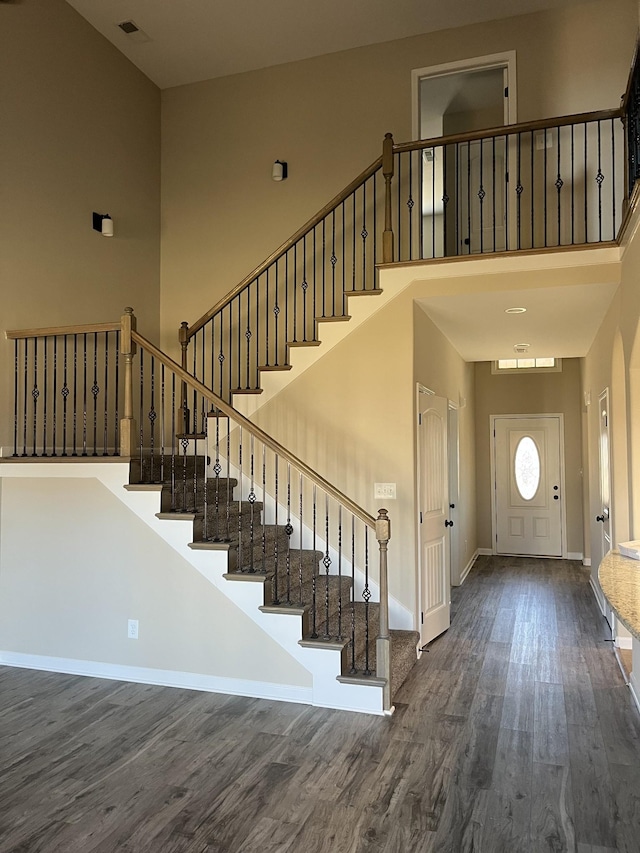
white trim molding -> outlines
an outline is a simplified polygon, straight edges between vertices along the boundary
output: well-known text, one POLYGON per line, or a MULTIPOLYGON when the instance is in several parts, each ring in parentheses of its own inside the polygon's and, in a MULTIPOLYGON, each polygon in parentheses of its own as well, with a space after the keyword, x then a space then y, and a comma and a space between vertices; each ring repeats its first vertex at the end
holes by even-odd
POLYGON ((104 662, 53 657, 7 651, 0 651, 0 664, 4 666, 121 681, 169 687, 175 687, 200 691, 308 704, 312 704, 313 693, 312 688, 267 682, 263 682, 194 673, 115 664, 104 662))

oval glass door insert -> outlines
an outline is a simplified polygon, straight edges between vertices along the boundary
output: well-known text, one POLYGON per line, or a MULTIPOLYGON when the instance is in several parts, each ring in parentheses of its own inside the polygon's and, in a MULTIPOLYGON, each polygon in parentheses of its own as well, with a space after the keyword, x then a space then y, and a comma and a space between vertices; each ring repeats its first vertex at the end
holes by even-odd
POLYGON ((518 443, 514 457, 514 470, 517 489, 522 499, 528 501, 532 500, 538 489, 540 482, 540 455, 536 444, 530 436, 524 436, 518 443))

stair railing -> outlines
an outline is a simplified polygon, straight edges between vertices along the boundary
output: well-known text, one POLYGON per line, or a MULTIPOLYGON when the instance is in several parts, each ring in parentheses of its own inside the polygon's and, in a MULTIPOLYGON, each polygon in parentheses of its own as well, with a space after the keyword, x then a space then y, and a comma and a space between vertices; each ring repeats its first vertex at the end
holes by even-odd
MULTIPOLYGON (((196 322, 191 325, 183 321, 179 331, 183 369, 189 371, 227 401, 233 392, 258 393, 260 370, 289 370, 289 348, 316 345, 319 341, 318 322, 347 320, 347 296, 375 291, 376 264, 384 260, 390 232, 380 213, 390 188, 383 172, 383 157, 379 157, 342 191, 196 322)), ((389 162, 389 150, 384 164, 389 162)))
POLYGON ((194 521, 194 547, 230 550, 231 574, 264 575, 268 607, 299 613, 303 619, 303 642, 343 649, 343 675, 379 681, 383 689, 385 709, 390 709, 390 654, 387 549, 391 526, 385 509, 375 518, 138 333, 133 309, 126 308, 120 322, 12 331, 5 333, 14 343, 14 445, 12 458, 117 457, 131 462, 131 482, 162 485, 161 513, 194 521), (187 399, 197 431, 184 432, 184 404, 187 399), (375 536, 379 545, 379 563, 375 567, 371 544, 375 536))
POLYGON ((492 129, 396 144, 390 133, 385 136, 382 155, 193 325, 183 322, 179 331, 183 367, 228 401, 234 393, 260 393, 260 371, 290 369, 289 349, 319 343, 319 321, 347 320, 347 300, 350 295, 375 292, 377 265, 513 251, 527 251, 616 241, 622 223, 627 195, 625 146, 637 172, 640 132, 628 116, 640 112, 638 91, 623 108, 518 124, 492 129), (625 124, 636 128, 625 142, 625 124))

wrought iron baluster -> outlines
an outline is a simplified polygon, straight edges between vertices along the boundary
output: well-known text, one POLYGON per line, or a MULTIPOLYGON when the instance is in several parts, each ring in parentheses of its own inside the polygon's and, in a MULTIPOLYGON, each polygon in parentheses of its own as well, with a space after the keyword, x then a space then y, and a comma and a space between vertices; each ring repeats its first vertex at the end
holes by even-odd
POLYGON ((598 169, 596 177, 596 181, 598 189, 598 241, 602 243, 602 185, 604 180, 604 176, 602 172, 601 149, 601 121, 598 119, 597 126, 597 149, 598 169))
POLYGON ((346 237, 345 229, 346 227, 345 214, 345 202, 343 201, 341 205, 342 219, 342 249, 341 253, 342 259, 342 279, 341 288, 342 292, 341 309, 343 314, 346 314, 346 305, 347 301, 346 292, 346 237))
POLYGON ((314 561, 312 577, 312 629, 311 636, 314 640, 318 638, 317 627, 317 589, 318 567, 315 563, 315 555, 317 551, 317 488, 315 483, 312 488, 312 525, 313 543, 314 561))
MULTIPOLYGON (((193 435, 192 441, 193 445, 193 473, 192 496, 193 501, 192 508, 193 513, 197 513, 198 507, 198 435, 197 430, 193 435)), ((194 413, 197 413, 195 394, 194 391, 194 413)), ((206 465, 206 452, 204 455, 206 465)))
POLYGON ((351 518, 351 623, 350 627, 351 643, 351 674, 357 673, 355 655, 356 641, 355 643, 356 629, 355 604, 355 517, 352 513, 351 518))
POLYGON ((155 358, 151 354, 150 361, 150 406, 148 416, 150 431, 150 482, 154 484, 155 480, 155 423, 157 416, 155 408, 155 358))
POLYGON ((299 544, 298 576, 299 594, 299 603, 301 606, 305 603, 303 599, 303 521, 304 517, 303 512, 303 487, 304 485, 303 476, 300 472, 299 477, 299 523, 300 527, 299 544))
MULTIPOLYGON (((376 171, 371 178, 373 184, 372 191, 372 205, 373 209, 372 213, 373 223, 373 240, 372 255, 373 265, 375 266, 377 259, 377 237, 378 233, 377 224, 377 180, 378 174, 376 171)), ((372 280, 372 287, 374 286, 373 279, 372 280)))
POLYGON ((332 316, 336 316, 336 301, 335 297, 336 283, 336 266, 337 262, 336 249, 336 235, 335 212, 335 208, 332 212, 332 244, 330 262, 332 267, 331 272, 331 284, 332 304, 332 308, 331 312, 332 316))
POLYGON ((220 330, 219 333, 220 343, 218 355, 219 373, 219 382, 220 394, 226 398, 227 395, 224 392, 224 386, 223 377, 225 357, 223 347, 223 336, 224 332, 223 325, 223 319, 225 315, 224 309, 220 314, 219 321, 220 330))
POLYGON ((271 365, 269 342, 269 330, 270 318, 268 314, 270 302, 269 296, 270 282, 270 269, 268 266, 265 273, 266 279, 266 295, 265 304, 266 308, 265 315, 265 364, 267 367, 271 365))
POLYGON ((616 161, 615 152, 615 136, 613 120, 610 120, 611 128, 611 152, 612 174, 612 230, 611 239, 615 239, 617 233, 616 224, 616 174, 615 165, 616 161))
POLYGON ((547 204, 547 185, 548 181, 547 158, 547 131, 546 127, 543 131, 544 154, 543 152, 543 175, 544 173, 543 186, 544 212, 543 220, 544 222, 544 246, 547 247, 548 243, 547 235, 548 227, 547 204))
POLYGON ((77 457, 77 406, 78 402, 77 391, 77 363, 78 359, 77 348, 77 336, 75 333, 73 336, 74 341, 73 364, 73 451, 72 455, 77 457))
POLYGON ((34 380, 32 392, 31 392, 33 404, 33 440, 32 457, 37 457, 37 439, 36 435, 37 429, 37 408, 39 393, 37 372, 38 362, 38 338, 34 336, 34 380))
POLYGON ((48 373, 48 350, 47 345, 48 337, 44 335, 43 342, 44 357, 43 374, 43 396, 42 423, 43 433, 42 431, 43 441, 42 456, 46 457, 49 455, 47 451, 47 411, 48 413, 47 403, 49 378, 48 373))
POLYGON ((87 403, 88 399, 87 394, 87 336, 85 332, 83 335, 83 409, 82 414, 83 418, 82 431, 82 456, 85 457, 88 455, 87 450, 87 440, 88 420, 87 403))
POLYGON ((369 609, 369 605, 371 594, 369 587, 369 569, 368 528, 365 524, 364 533, 364 550, 365 572, 365 582, 362 595, 365 605, 365 658, 364 675, 371 675, 369 663, 369 642, 370 638, 369 609))
POLYGON ((534 175, 535 145, 534 130, 530 131, 530 173, 531 195, 530 210, 531 232, 531 246, 533 249, 536 245, 535 227, 534 208, 535 184, 534 175))
POLYGON ((120 426, 119 421, 119 395, 120 391, 119 378, 119 361, 120 339, 120 332, 116 330, 115 339, 115 390, 114 394, 115 404, 115 422, 114 427, 115 443, 114 456, 120 456, 119 433, 120 426))
POLYGON ((274 284, 275 294, 275 303, 273 308, 274 320, 275 357, 275 367, 279 366, 279 316, 281 311, 279 304, 279 287, 278 264, 276 261, 275 266, 275 280, 274 284))
POLYGON ((504 138, 505 154, 504 158, 505 170, 504 178, 505 200, 504 222, 505 244, 505 250, 509 250, 510 247, 509 242, 509 190, 510 180, 509 163, 510 159, 509 142, 509 138, 506 134, 504 138))
POLYGON ((90 390, 93 398, 93 451, 92 456, 97 456, 97 399, 99 391, 99 388, 97 380, 97 343, 98 337, 97 332, 94 332, 93 339, 93 383, 90 390))
POLYGON ((449 198, 447 190, 447 167, 448 153, 445 147, 442 147, 443 167, 443 194, 442 198, 443 206, 443 231, 442 258, 448 254, 447 246, 448 238, 448 208, 449 198))
MULTIPOLYGON (((492 181, 492 224, 493 246, 493 252, 497 251, 497 233, 496 210, 496 137, 492 137, 492 165, 491 169, 492 181)), ((505 135, 504 139, 505 145, 505 157, 508 156, 508 139, 505 135)), ((505 187, 505 198, 508 194, 508 187, 505 187)), ((505 233, 507 229, 507 223, 505 220, 505 233)))
POLYGON ((262 519, 261 540, 262 552, 261 557, 262 561, 261 572, 266 575, 267 570, 266 566, 266 500, 267 490, 266 485, 267 481, 266 474, 266 446, 262 443, 262 490, 263 502, 262 519))
POLYGON ((317 304, 317 225, 313 229, 313 236, 312 241, 313 245, 312 264, 313 277, 312 296, 312 302, 313 312, 312 321, 314 325, 314 335, 313 340, 317 340, 318 335, 316 319, 317 315, 316 302, 317 304))
POLYGON ((322 561, 325 571, 325 625, 324 638, 329 640, 330 636, 329 615, 330 595, 329 572, 331 564, 331 560, 329 552, 329 498, 325 493, 325 553, 322 561))
POLYGON ((430 150, 432 151, 431 188, 431 207, 432 213, 431 217, 432 221, 432 248, 431 257, 436 258, 436 230, 435 226, 436 220, 435 193, 436 171, 437 168, 436 163, 436 148, 434 147, 430 150))
POLYGON ((292 307, 293 315, 293 336, 292 340, 295 344, 298 340, 297 309, 298 297, 298 293, 296 285, 298 278, 297 251, 299 240, 293 245, 293 303, 292 307))
POLYGON ((321 240, 322 244, 321 265, 321 277, 322 299, 322 317, 326 317, 326 239, 326 218, 322 218, 322 231, 321 240))
MULTIPOLYGON (((139 384, 140 388, 139 397, 139 449, 140 471, 144 473, 144 415, 143 411, 144 407, 144 350, 140 347, 140 355, 139 384)), ((149 482, 147 473, 143 482, 149 482)))
POLYGON ((460 188, 460 175, 461 171, 460 164, 460 143, 455 143, 455 194, 454 198, 455 204, 455 245, 456 249, 455 254, 459 255, 463 254, 462 249, 461 233, 462 225, 461 199, 460 188))
POLYGON ((69 394, 69 388, 67 382, 68 358, 68 351, 67 347, 68 343, 68 336, 64 335, 63 372, 63 385, 61 390, 61 394, 63 399, 63 438, 62 442, 63 446, 61 455, 65 457, 67 456, 67 402, 69 394))
MULTIPOLYGON (((588 193, 586 180, 585 179, 584 192, 584 236, 585 234, 584 242, 588 244, 588 214, 587 201, 588 193)), ((583 123, 584 131, 584 171, 585 177, 588 173, 588 135, 587 124, 583 123)))
POLYGON ((575 244, 575 168, 574 145, 574 126, 572 123, 570 130, 570 149, 571 153, 570 157, 571 161, 571 224, 571 245, 575 244))
POLYGON ((243 467, 244 450, 243 433, 243 428, 241 424, 238 428, 239 443, 238 450, 239 485, 238 506, 238 519, 237 523, 238 541, 238 567, 239 571, 244 571, 243 558, 242 520, 243 514, 242 509, 244 488, 243 467))
MULTIPOLYGON (((402 260, 402 199, 401 195, 402 191, 402 167, 403 157, 401 152, 396 155, 397 163, 396 167, 397 181, 397 225, 396 229, 397 239, 397 245, 396 260, 402 260)), ((409 260, 411 258, 409 253, 409 260)))
POLYGON ((18 391, 19 385, 18 379, 19 373, 19 341, 16 337, 14 341, 14 448, 13 457, 18 457, 18 432, 19 410, 19 395, 18 391))
POLYGON ((419 227, 419 258, 424 260, 424 231, 422 219, 424 183, 424 160, 421 152, 419 152, 419 183, 418 196, 420 208, 418 214, 417 219, 419 227))
POLYGON ((559 247, 562 244, 561 235, 561 191, 564 183, 561 176, 561 136, 560 127, 556 128, 557 136, 557 176, 555 185, 557 189, 557 243, 559 247))
POLYGON ((356 291, 356 277, 357 279, 356 270, 357 266, 356 255, 356 241, 357 219, 356 207, 357 201, 356 191, 354 190, 351 195, 352 205, 352 237, 351 256, 352 265, 351 263, 352 275, 352 291, 356 291))
POLYGON ((368 232, 366 226, 366 181, 362 186, 362 228, 361 232, 362 244, 362 289, 367 290, 366 265, 366 241, 368 236, 368 232))
POLYGON ((24 338, 24 378, 23 401, 23 448, 22 457, 27 457, 27 433, 28 411, 28 392, 27 388, 28 378, 28 364, 29 360, 28 349, 28 338, 24 338))
POLYGON ((248 287, 246 291, 247 301, 247 321, 245 333, 246 343, 246 378, 245 387, 248 391, 250 388, 250 343, 252 335, 250 317, 250 290, 248 287))
POLYGON ((283 342, 285 354, 285 365, 289 361, 287 353, 287 344, 290 339, 289 324, 289 251, 287 251, 284 256, 285 266, 285 288, 284 309, 285 309, 283 342))
MULTIPOLYGON (((279 533, 278 529, 279 521, 279 456, 276 452, 274 455, 274 462, 275 466, 274 471, 274 494, 275 518, 274 553, 273 551, 274 565, 274 577, 278 580, 279 570, 279 533)), ((274 588, 278 590, 278 597, 280 594, 279 579, 274 588)), ((282 603, 279 599, 277 603, 282 603)))
POLYGON ((484 147, 483 140, 479 140, 480 154, 480 183, 478 192, 480 221, 480 253, 484 253, 484 201, 486 194, 483 183, 484 182, 483 159, 484 147))
POLYGON ((254 436, 250 434, 250 489, 248 499, 250 505, 249 510, 249 551, 250 555, 249 562, 249 573, 255 573, 254 556, 254 537, 255 515, 255 504, 256 500, 254 476, 254 436))
POLYGON ((109 371, 109 352, 110 336, 109 332, 104 332, 105 347, 104 374, 104 402, 103 425, 103 456, 108 456, 108 417, 109 385, 108 381, 109 371))
POLYGON ((177 504, 176 460, 177 443, 176 430, 177 417, 179 416, 176 406, 176 375, 172 371, 171 396, 171 449, 170 472, 170 510, 172 513, 176 512, 177 504))
MULTIPOLYGON (((226 418, 227 427, 226 444, 227 474, 227 484, 226 507, 226 537, 227 541, 231 541, 231 507, 232 497, 231 474, 231 449, 230 444, 231 422, 230 418, 226 418)), ((239 487, 242 488, 242 483, 239 487)))
POLYGON ((291 523, 291 465, 287 461, 287 519, 285 527, 287 538, 286 567, 286 598, 287 604, 291 604, 291 538, 293 531, 293 527, 291 523))
POLYGON ((301 284, 301 288, 303 293, 303 341, 307 343, 307 292, 308 288, 307 273, 307 251, 306 247, 307 241, 307 235, 305 235, 303 239, 303 279, 301 284))
POLYGON ((160 369, 161 393, 161 398, 160 403, 161 407, 160 426, 161 451, 160 457, 160 482, 164 483, 165 466, 166 434, 166 411, 165 388, 165 366, 162 362, 160 369))
POLYGON ((516 214, 517 236, 517 247, 519 251, 522 248, 521 221, 521 199, 523 188, 521 181, 521 155, 522 135, 519 131, 517 138, 517 174, 516 197, 516 214))
POLYGON ((471 254, 471 157, 470 140, 467 143, 467 236, 468 254, 471 254))

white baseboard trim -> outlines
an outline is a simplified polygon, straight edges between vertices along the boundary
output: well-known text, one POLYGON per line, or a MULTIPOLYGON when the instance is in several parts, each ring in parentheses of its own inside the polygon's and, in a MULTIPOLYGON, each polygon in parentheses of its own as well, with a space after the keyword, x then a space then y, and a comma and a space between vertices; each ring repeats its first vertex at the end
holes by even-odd
POLYGON ((567 555, 567 559, 570 560, 574 560, 583 561, 583 553, 581 552, 568 552, 567 555))
POLYGON ((588 567, 592 566, 591 565, 591 558, 589 557, 583 557, 582 562, 583 566, 588 567))
POLYGON ((632 650, 632 637, 623 637, 617 636, 615 640, 615 644, 616 648, 627 650, 632 650))
POLYGON ((478 548, 476 551, 476 555, 478 556, 483 555, 487 556, 491 556, 495 553, 493 549, 482 548, 478 548))
POLYGON ((628 685, 635 703, 640 712, 640 683, 637 682, 634 677, 634 675, 632 672, 628 685))
POLYGON ((0 651, 0 665, 21 668, 129 682, 225 694, 308 704, 312 704, 312 688, 192 673, 73 659, 69 659, 4 651, 0 651))
POLYGON ((475 552, 463 570, 460 576, 460 580, 459 585, 463 584, 472 568, 476 560, 479 555, 479 551, 477 548, 475 552))

